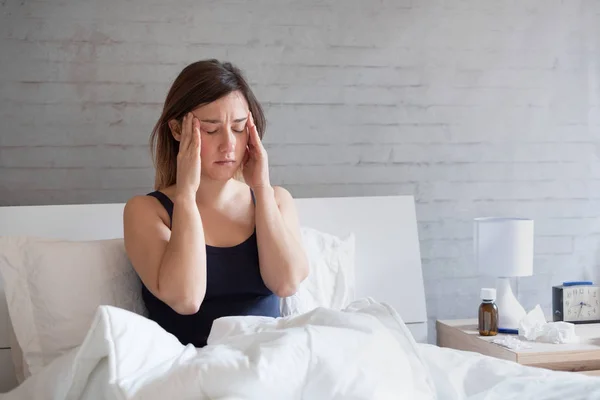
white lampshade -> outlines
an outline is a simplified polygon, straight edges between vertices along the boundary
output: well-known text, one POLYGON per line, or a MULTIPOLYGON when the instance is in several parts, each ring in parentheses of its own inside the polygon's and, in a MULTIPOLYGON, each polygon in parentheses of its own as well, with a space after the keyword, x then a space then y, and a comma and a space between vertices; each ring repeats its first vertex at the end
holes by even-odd
POLYGON ((488 217, 484 218, 476 218, 474 224, 474 247, 475 261, 481 274, 496 277, 508 277, 531 276, 533 272, 534 240, 534 221, 530 219, 518 218, 488 217))

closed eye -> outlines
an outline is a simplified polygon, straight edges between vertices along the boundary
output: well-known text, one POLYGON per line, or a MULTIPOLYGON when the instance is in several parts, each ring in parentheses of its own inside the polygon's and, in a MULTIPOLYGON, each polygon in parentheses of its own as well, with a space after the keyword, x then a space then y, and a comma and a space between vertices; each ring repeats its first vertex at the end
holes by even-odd
MULTIPOLYGON (((246 131, 245 124, 239 124, 239 120, 234 122, 238 122, 231 128, 233 132, 238 133, 243 133, 246 131)), ((218 132, 221 128, 221 126, 217 126, 212 130, 206 130, 204 131, 208 134, 213 134, 218 132)))
MULTIPOLYGON (((235 123, 237 124, 232 125, 232 131, 233 131, 237 133, 241 133, 245 132, 246 127, 245 124, 235 123)), ((239 121, 234 121, 237 122, 239 121)))
MULTIPOLYGON (((213 134, 219 131, 219 129, 216 129, 212 131, 206 131, 207 134, 213 134)), ((242 133, 246 130, 242 129, 240 130, 232 129, 233 132, 240 133, 242 133)))

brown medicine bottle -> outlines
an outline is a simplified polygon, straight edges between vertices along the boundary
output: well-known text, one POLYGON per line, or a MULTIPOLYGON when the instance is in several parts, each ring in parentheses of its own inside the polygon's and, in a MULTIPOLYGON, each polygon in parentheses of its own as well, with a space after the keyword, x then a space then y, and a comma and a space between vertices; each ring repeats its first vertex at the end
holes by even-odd
POLYGON ((498 308, 495 302, 496 296, 496 290, 492 288, 481 288, 481 296, 482 302, 479 308, 478 325, 479 334, 482 336, 495 336, 498 332, 498 308))

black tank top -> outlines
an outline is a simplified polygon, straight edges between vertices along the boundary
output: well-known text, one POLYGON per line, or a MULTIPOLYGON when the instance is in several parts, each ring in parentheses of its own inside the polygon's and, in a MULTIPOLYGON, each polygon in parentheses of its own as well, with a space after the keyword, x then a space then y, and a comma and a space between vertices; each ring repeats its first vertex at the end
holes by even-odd
MULTIPOLYGON (((253 234, 243 242, 233 247, 217 247, 206 245, 206 291, 204 299, 197 313, 190 315, 182 315, 176 312, 169 306, 156 297, 142 284, 142 296, 150 318, 156 322, 164 329, 177 337, 182 344, 186 345, 191 343, 196 347, 205 347, 214 319, 225 316, 237 316, 252 315, 276 317, 280 316, 280 298, 266 287, 260 273, 256 233, 255 229, 253 234)), ((169 215, 171 226, 174 205, 170 198, 160 191, 156 191, 148 194, 158 199, 167 211, 169 215)))

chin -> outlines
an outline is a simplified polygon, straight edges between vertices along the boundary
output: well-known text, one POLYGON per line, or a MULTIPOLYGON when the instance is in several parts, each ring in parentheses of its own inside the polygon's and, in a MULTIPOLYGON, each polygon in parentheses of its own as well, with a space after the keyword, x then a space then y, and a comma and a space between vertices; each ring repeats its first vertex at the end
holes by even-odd
POLYGON ((237 177, 238 173, 241 169, 241 163, 238 158, 237 160, 229 164, 221 165, 215 162, 209 161, 203 163, 202 168, 202 175, 206 177, 211 180, 218 181, 226 181, 237 177))
POLYGON ((235 168, 212 168, 207 171, 203 171, 203 176, 204 176, 211 180, 218 181, 226 181, 236 177, 237 176, 236 171, 239 169, 235 168))
POLYGON ((217 181, 226 181, 231 179, 234 178, 235 174, 229 173, 206 173, 208 174, 203 174, 203 177, 210 179, 208 180, 217 181))

